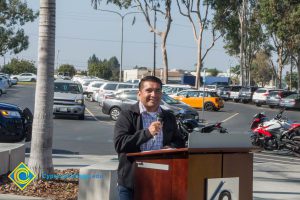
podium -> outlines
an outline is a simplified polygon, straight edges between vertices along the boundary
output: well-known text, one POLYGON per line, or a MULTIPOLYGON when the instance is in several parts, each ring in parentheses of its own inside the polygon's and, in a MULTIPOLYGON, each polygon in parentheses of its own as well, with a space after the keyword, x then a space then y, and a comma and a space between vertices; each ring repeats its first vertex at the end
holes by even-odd
POLYGON ((211 200, 219 198, 208 198, 208 180, 218 178, 238 178, 238 196, 234 199, 247 200, 252 200, 253 176, 253 155, 248 147, 242 148, 191 148, 167 149, 127 154, 127 156, 134 157, 136 166, 135 177, 134 200, 183 200, 204 200, 208 199, 211 200))

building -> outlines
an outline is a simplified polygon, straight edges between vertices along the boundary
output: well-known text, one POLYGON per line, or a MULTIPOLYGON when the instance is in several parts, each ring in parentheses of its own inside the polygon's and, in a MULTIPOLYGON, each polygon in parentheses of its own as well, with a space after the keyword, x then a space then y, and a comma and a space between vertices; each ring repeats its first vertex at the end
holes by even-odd
MULTIPOLYGON (((146 76, 153 75, 153 73, 152 69, 142 68, 138 69, 134 69, 124 70, 123 73, 123 81, 125 82, 129 80, 141 79, 142 78, 146 76)), ((168 73, 168 83, 178 83, 178 85, 181 81, 181 78, 183 74, 185 74, 186 73, 182 70, 171 69, 168 73)), ((155 76, 156 76, 162 80, 163 78, 163 69, 161 68, 155 70, 155 76)))

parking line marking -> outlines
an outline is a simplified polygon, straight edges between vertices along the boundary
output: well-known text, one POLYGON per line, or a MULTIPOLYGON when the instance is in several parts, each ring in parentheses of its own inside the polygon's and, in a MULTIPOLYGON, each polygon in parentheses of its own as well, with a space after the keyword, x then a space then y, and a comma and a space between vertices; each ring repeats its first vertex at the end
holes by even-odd
POLYGON ((86 110, 95 120, 100 122, 101 121, 97 119, 94 115, 89 109, 85 108, 86 110))
POLYGON ((105 123, 111 125, 115 125, 113 123, 102 121, 97 118, 88 108, 85 108, 88 113, 98 122, 105 123))
POLYGON ((235 114, 229 117, 222 121, 223 123, 234 117, 240 113, 235 113, 235 114))

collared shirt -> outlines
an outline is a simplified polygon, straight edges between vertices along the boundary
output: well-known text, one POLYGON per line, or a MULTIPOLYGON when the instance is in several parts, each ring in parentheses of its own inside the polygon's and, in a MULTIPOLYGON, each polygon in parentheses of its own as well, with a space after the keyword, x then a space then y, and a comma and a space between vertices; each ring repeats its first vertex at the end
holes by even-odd
MULTIPOLYGON (((155 136, 140 146, 141 151, 157 150, 162 148, 163 146, 163 135, 162 128, 159 133, 155 136)), ((151 124, 152 122, 157 121, 157 114, 161 112, 161 108, 159 107, 157 111, 152 113, 147 112, 146 108, 144 106, 141 102, 139 102, 139 106, 140 112, 142 116, 143 127, 144 129, 148 128, 151 124)))

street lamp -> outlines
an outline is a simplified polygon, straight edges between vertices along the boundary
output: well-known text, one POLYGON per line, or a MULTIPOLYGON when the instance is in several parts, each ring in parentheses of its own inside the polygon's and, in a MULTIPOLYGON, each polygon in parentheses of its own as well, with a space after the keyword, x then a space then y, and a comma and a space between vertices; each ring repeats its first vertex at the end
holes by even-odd
POLYGON ((119 12, 110 10, 98 9, 98 10, 112 13, 117 14, 121 19, 121 23, 122 21, 121 26, 121 58, 120 69, 119 82, 122 82, 122 75, 123 59, 123 32, 124 20, 125 16, 130 15, 128 14, 140 13, 142 12, 130 12, 126 13, 123 15, 120 13, 119 12))

